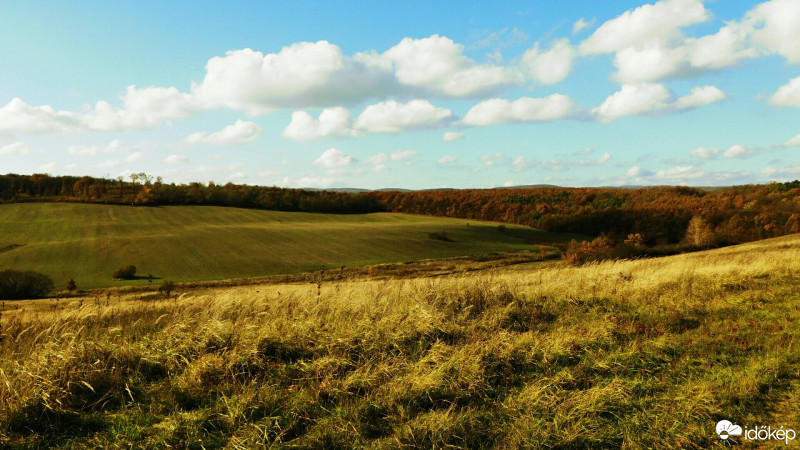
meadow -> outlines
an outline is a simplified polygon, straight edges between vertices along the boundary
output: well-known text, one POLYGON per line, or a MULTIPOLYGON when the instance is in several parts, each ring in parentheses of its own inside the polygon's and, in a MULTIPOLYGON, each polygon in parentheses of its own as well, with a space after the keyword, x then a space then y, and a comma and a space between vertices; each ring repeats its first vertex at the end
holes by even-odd
MULTIPOLYGON (((593 263, 578 268, 552 261, 440 276, 376 280, 368 276, 347 280, 188 290, 178 287, 179 296, 141 300, 137 294, 102 299, 43 300, 53 308, 2 313, 0 337, 0 446, 32 448, 693 448, 723 447, 714 426, 722 418, 750 428, 759 425, 800 429, 800 344, 797 331, 800 320, 800 236, 795 235, 719 249, 661 258, 593 263)), ((755 448, 766 443, 739 439, 743 448, 755 448)))
POLYGON ((218 280, 317 270, 323 265, 329 268, 501 252, 539 249, 531 242, 555 242, 567 240, 572 236, 544 232, 526 227, 484 222, 389 213, 347 215, 272 211, 204 206, 141 207, 69 203, 0 204, 0 268, 37 271, 49 275, 60 290, 71 277, 81 289, 126 285, 148 285, 147 276, 175 281, 218 280), (134 264, 141 279, 129 282, 112 280, 113 271, 134 264), (430 239, 430 233, 445 234, 449 240, 430 239))

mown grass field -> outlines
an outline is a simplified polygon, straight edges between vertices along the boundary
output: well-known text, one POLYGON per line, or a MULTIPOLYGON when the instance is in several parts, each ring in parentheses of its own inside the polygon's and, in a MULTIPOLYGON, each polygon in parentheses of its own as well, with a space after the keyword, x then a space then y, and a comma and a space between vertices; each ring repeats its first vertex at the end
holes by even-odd
MULTIPOLYGON (((800 265, 800 235, 710 251, 648 260, 607 262, 574 268, 558 263, 523 265, 447 277, 379 281, 370 278, 324 283, 320 292, 308 283, 251 286, 183 292, 179 298, 143 301, 125 297, 106 303, 90 299, 63 302, 53 310, 3 315, 0 348, 0 447, 98 448, 723 448, 714 426, 722 418, 745 427, 768 426, 800 429, 800 265)), ((777 447, 779 442, 739 441, 742 448, 777 447)))
POLYGON ((57 288, 62 288, 71 277, 81 289, 130 284, 147 284, 146 280, 123 282, 111 280, 114 270, 127 265, 136 265, 138 275, 178 281, 212 280, 248 277, 313 270, 325 265, 329 268, 518 250, 537 250, 530 242, 550 242, 563 240, 567 237, 522 227, 508 225, 505 232, 499 231, 495 223, 385 213, 356 215, 310 214, 202 206, 150 207, 49 203, 0 205, 0 250, 0 268, 39 271, 53 278, 57 288), (452 242, 430 239, 428 234, 445 231, 452 242))

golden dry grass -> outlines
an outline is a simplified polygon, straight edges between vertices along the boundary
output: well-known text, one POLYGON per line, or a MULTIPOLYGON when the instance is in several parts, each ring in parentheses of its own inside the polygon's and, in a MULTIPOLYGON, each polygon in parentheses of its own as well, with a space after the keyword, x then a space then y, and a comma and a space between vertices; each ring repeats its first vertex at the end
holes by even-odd
POLYGON ((574 268, 558 263, 521 265, 457 275, 390 280, 365 279, 335 282, 278 284, 195 290, 176 298, 142 300, 132 297, 73 300, 67 306, 4 313, 0 337, 0 445, 28 447, 53 446, 66 448, 129 447, 251 448, 256 447, 482 448, 703 448, 720 444, 713 425, 722 418, 742 424, 783 426, 800 430, 800 344, 797 332, 800 315, 800 235, 723 249, 649 260, 607 262, 574 268))

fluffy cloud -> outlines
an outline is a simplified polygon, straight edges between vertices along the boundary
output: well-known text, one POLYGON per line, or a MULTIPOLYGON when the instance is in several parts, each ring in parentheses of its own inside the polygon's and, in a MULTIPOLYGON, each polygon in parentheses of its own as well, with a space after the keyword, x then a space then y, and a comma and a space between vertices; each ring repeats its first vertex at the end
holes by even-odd
POLYGON ((419 153, 413 150, 404 150, 400 151, 393 152, 390 156, 391 160, 397 162, 404 162, 408 163, 408 159, 409 160, 419 153))
POLYGON ((800 20, 800 3, 795 0, 772 0, 758 5, 746 15, 745 21, 753 26, 753 38, 756 44, 764 47, 767 52, 780 54, 790 62, 795 63, 800 62, 800 28, 798 24, 800 20))
POLYGON ((554 94, 544 98, 537 98, 523 97, 513 102, 503 99, 492 99, 481 102, 471 108, 460 123, 472 126, 481 126, 513 122, 536 122, 549 121, 566 118, 574 109, 574 104, 566 95, 554 94))
POLYGON ((681 28, 708 20, 711 16, 699 0, 664 0, 654 4, 641 6, 605 23, 579 46, 582 54, 615 53, 614 63, 618 70, 614 78, 623 83, 650 81, 732 66, 743 59, 776 54, 783 56, 790 62, 800 62, 800 29, 796 25, 800 19, 800 3, 794 0, 772 0, 758 5, 746 13, 740 21, 729 21, 714 34, 689 38, 684 35, 681 28))
POLYGON ((590 26, 594 23, 594 20, 588 21, 588 22, 583 18, 579 19, 573 23, 572 30, 572 34, 574 35, 578 33, 584 29, 590 26))
POLYGON ((405 38, 399 43, 380 55, 373 55, 370 60, 372 64, 384 67, 394 66, 396 79, 402 85, 420 88, 432 94, 456 97, 470 97, 495 92, 509 86, 521 84, 522 77, 518 70, 508 67, 477 63, 463 55, 464 47, 443 36, 433 35, 427 38, 419 39, 405 38))
POLYGON ((655 176, 657 178, 675 181, 687 180, 701 178, 707 174, 704 171, 697 169, 693 166, 678 166, 670 169, 658 171, 655 176))
POLYGON ((282 135, 290 139, 301 141, 309 141, 331 136, 345 136, 350 130, 350 114, 347 109, 340 107, 323 109, 318 119, 314 119, 311 115, 304 111, 295 111, 292 115, 291 122, 283 132, 282 135))
POLYGON ((696 87, 686 96, 673 100, 673 94, 664 85, 652 83, 624 84, 619 91, 611 95, 598 107, 592 110, 592 114, 599 120, 603 122, 610 122, 624 116, 653 114, 661 112, 685 110, 720 101, 725 98, 725 93, 713 86, 696 87))
POLYGON ((171 164, 188 164, 189 162, 189 158, 185 156, 181 155, 177 155, 173 154, 164 159, 164 163, 171 164))
POLYGON ((184 144, 189 145, 209 144, 212 145, 239 145, 253 141, 261 135, 262 131, 258 125, 252 122, 246 122, 238 119, 237 122, 224 128, 223 130, 210 134, 203 132, 197 132, 192 134, 183 140, 184 144))
POLYGON ((385 84, 390 83, 389 74, 384 71, 345 57, 339 47, 326 41, 315 42, 300 42, 284 48, 278 53, 263 54, 248 48, 226 52, 226 56, 210 58, 206 66, 206 74, 202 82, 194 86, 192 91, 201 105, 207 108, 225 107, 242 110, 254 115, 281 108, 299 108, 325 106, 356 101, 367 97, 384 89, 385 84))
POLYGON ((68 131, 79 126, 74 113, 61 111, 55 111, 51 106, 41 106, 37 107, 28 105, 18 98, 14 98, 7 104, 0 108, 0 135, 7 134, 13 134, 17 132, 29 132, 36 133, 60 131, 68 131))
POLYGON ((494 166, 496 162, 505 159, 505 155, 499 152, 492 154, 483 154, 480 158, 486 166, 494 166))
POLYGON ((151 87, 139 89, 132 85, 127 88, 126 94, 122 97, 123 107, 117 108, 105 101, 98 101, 94 108, 87 111, 80 116, 81 123, 86 129, 104 131, 130 130, 150 128, 165 120, 184 118, 196 111, 196 106, 191 95, 179 92, 176 88, 151 87))
POLYGON ((800 76, 790 80, 787 84, 782 86, 771 96, 770 101, 773 104, 779 106, 791 106, 800 107, 800 76))
POLYGON ((355 129, 371 132, 390 133, 397 133, 411 129, 416 129, 437 126, 453 114, 449 109, 436 107, 426 100, 414 100, 405 104, 391 100, 367 106, 357 119, 355 123, 355 129))
POLYGON ((767 177, 771 177, 779 179, 796 178, 800 173, 800 162, 791 166, 782 168, 766 167, 761 172, 762 176, 767 177))
POLYGON ((677 38, 680 34, 680 28, 690 25, 703 22, 709 19, 710 14, 705 8, 701 0, 664 0, 652 4, 648 4, 626 12, 619 16, 604 23, 588 38, 580 44, 580 51, 585 54, 593 54, 617 52, 637 45, 641 43, 646 43, 656 40, 667 40, 677 38))
POLYGON ((29 154, 31 151, 27 144, 20 142, 17 142, 0 147, 0 155, 15 155, 19 156, 29 154))
POLYGON ((439 164, 448 164, 454 162, 458 160, 458 156, 446 155, 448 156, 444 156, 437 160, 438 165, 439 164))
POLYGON ((789 147, 796 146, 800 146, 800 135, 797 135, 784 143, 784 146, 789 147))
POLYGON ((68 146, 67 152, 72 155, 92 156, 96 155, 101 151, 104 153, 114 153, 120 150, 123 146, 121 141, 115 139, 103 148, 101 149, 96 146, 68 146))
POLYGON ((460 132, 445 132, 442 139, 445 142, 451 142, 460 139, 464 136, 464 133, 460 132))
POLYGON ((521 64, 532 77, 544 84, 552 84, 560 81, 567 77, 570 71, 572 60, 574 56, 574 51, 567 38, 556 40, 549 51, 541 51, 537 42, 533 48, 526 51, 522 58, 521 64))
POLYGON ((29 106, 17 97, 0 109, 0 134, 12 134, 16 132, 30 132, 34 133, 75 131, 80 130, 105 131, 125 131, 151 128, 163 121, 185 117, 197 110, 191 95, 181 93, 175 88, 150 87, 138 89, 134 86, 129 86, 121 98, 123 105, 120 109, 105 101, 98 101, 94 107, 88 107, 81 112, 55 111, 51 106, 29 106))
POLYGON ((717 157, 720 152, 720 149, 715 147, 709 148, 703 147, 699 147, 689 151, 690 155, 698 158, 705 159, 712 159, 717 157))
POLYGON ((632 166, 626 173, 626 177, 645 177, 653 175, 653 172, 650 171, 639 166, 632 166))
POLYGON ((320 167, 329 169, 343 167, 355 161, 355 160, 351 155, 347 155, 335 148, 330 148, 314 161, 314 164, 320 167))

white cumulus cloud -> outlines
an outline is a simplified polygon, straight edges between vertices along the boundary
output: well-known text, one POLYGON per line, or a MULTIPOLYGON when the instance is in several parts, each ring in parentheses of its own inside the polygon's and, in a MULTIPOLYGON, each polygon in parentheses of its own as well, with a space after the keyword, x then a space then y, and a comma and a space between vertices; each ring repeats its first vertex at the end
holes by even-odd
POLYGON ((800 76, 792 79, 786 84, 782 86, 771 96, 770 101, 773 104, 779 106, 791 106, 800 107, 800 76))
POLYGON ((252 122, 246 122, 238 119, 234 124, 225 127, 223 130, 210 134, 206 132, 197 132, 190 135, 182 141, 187 145, 198 145, 202 144, 217 145, 238 145, 247 143, 252 141, 259 137, 262 133, 261 128, 256 124, 252 122))
POLYGON ((314 119, 311 115, 304 111, 295 111, 292 115, 291 122, 283 132, 282 135, 290 139, 301 141, 310 141, 325 137, 336 136, 345 136, 350 130, 350 114, 348 110, 342 107, 336 107, 332 108, 327 108, 322 111, 318 119, 314 119))
POLYGON ((391 100, 367 106, 358 117, 355 123, 355 128, 360 131, 364 131, 380 133, 397 133, 407 130, 438 126, 453 113, 449 109, 437 107, 426 100, 414 100, 404 104, 393 100, 391 100))
POLYGON ((706 147, 699 147, 689 151, 690 155, 698 158, 705 159, 712 159, 717 157, 720 152, 720 149, 715 147, 708 148, 706 147))
POLYGON ((566 118, 574 111, 574 105, 569 97, 559 94, 553 94, 544 98, 537 98, 523 97, 512 102, 505 99, 492 99, 483 101, 472 107, 460 122, 465 125, 476 126, 492 125, 513 122, 536 122, 551 121, 566 118))
POLYGON ((17 142, 0 147, 0 155, 14 155, 18 156, 25 155, 29 154, 31 151, 27 144, 23 142, 17 142))
POLYGON ((164 162, 168 164, 187 164, 190 162, 188 157, 181 155, 179 155, 173 154, 164 159, 164 162))
POLYGON ((580 44, 580 51, 586 54, 611 53, 655 40, 667 40, 679 36, 680 28, 695 24, 704 22, 710 18, 710 12, 705 9, 702 0, 664 0, 651 4, 647 4, 628 11, 619 16, 604 23, 588 38, 580 44))
POLYGON ((315 165, 329 169, 341 167, 345 166, 355 161, 355 159, 350 155, 346 155, 341 151, 335 148, 331 148, 326 151, 314 161, 315 165))
POLYGON ((713 86, 696 87, 688 95, 675 99, 671 91, 661 84, 653 83, 622 84, 621 89, 607 98, 601 105, 592 110, 592 114, 601 122, 610 122, 624 116, 633 115, 645 115, 663 112, 685 110, 721 101, 725 98, 725 93, 713 86))
POLYGON ((452 132, 445 132, 442 139, 445 142, 451 142, 460 139, 464 136, 464 133, 460 132, 454 132, 450 131, 452 132))
POLYGON ((495 92, 505 87, 516 85, 522 83, 522 76, 516 68, 487 64, 478 64, 463 54, 465 47, 444 36, 433 35, 422 39, 405 38, 399 43, 380 55, 373 55, 373 63, 385 67, 393 65, 396 79, 403 85, 421 88, 431 93, 455 97, 468 97, 495 92))
POLYGON ((556 40, 549 50, 544 51, 539 49, 539 43, 536 43, 534 47, 526 51, 522 58, 521 65, 533 78, 544 84, 552 84, 560 81, 567 77, 570 71, 573 58, 575 53, 567 38, 556 40))

